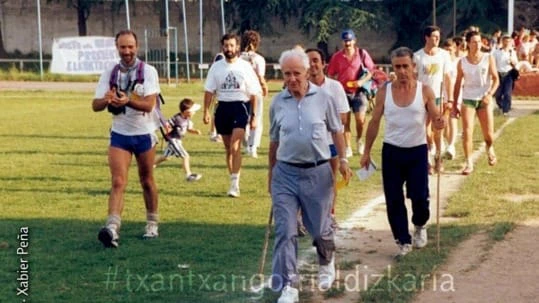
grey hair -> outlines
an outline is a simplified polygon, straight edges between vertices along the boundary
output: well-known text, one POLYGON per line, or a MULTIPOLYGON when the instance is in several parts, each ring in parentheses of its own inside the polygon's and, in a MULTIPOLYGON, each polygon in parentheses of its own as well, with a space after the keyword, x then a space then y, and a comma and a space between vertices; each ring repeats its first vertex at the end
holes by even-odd
POLYGON ((282 52, 280 57, 279 60, 279 64, 282 66, 284 62, 285 61, 291 58, 296 58, 300 59, 304 67, 307 69, 310 67, 309 60, 308 56, 307 55, 304 50, 300 50, 300 49, 295 48, 293 49, 287 50, 282 52))
POLYGON ((390 57, 392 59, 396 57, 408 57, 413 60, 414 51, 407 47, 400 47, 395 49, 391 52, 390 57))

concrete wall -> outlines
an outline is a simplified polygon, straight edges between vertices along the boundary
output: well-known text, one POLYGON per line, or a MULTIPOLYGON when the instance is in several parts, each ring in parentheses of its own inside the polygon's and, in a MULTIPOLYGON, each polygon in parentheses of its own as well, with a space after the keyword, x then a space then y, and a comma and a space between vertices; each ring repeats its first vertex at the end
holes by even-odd
MULTIPOLYGON (((37 8, 35 0, 28 0, 12 1, 0 0, 0 18, 5 49, 9 52, 19 51, 23 53, 38 52, 37 8)), ((47 4, 45 0, 41 0, 42 40, 44 53, 50 55, 54 38, 78 36, 76 9, 67 7, 66 1, 54 2, 47 4)), ((142 52, 144 47, 144 30, 147 29, 150 37, 148 41, 150 48, 159 49, 165 49, 166 40, 158 35, 159 26, 158 3, 149 1, 138 1, 130 4, 130 21, 131 27, 138 35, 142 52)), ((276 60, 284 49, 292 47, 297 44, 301 44, 307 47, 315 47, 313 39, 302 34, 298 29, 297 23, 293 21, 284 27, 277 18, 273 23, 276 33, 270 36, 263 34, 260 50, 263 54, 276 60)), ((88 35, 99 35, 112 36, 118 31, 127 27, 124 7, 118 12, 110 12, 110 2, 105 1, 105 5, 98 5, 93 8, 87 21, 88 35)), ((208 52, 208 61, 220 48, 219 40, 222 34, 219 1, 204 0, 203 33, 204 52, 208 52)), ((386 55, 389 47, 395 42, 395 36, 389 29, 380 33, 365 31, 357 33, 360 46, 366 48, 376 59, 386 55), (378 39, 382 33, 385 39, 378 39)), ((200 52, 199 25, 199 1, 186 1, 186 12, 189 52, 197 57, 200 52)), ((176 27, 178 31, 179 52, 184 54, 184 27, 181 2, 169 1, 169 15, 170 26, 176 27)), ((338 33, 328 42, 330 52, 341 46, 338 33)), ((170 46, 173 47, 173 39, 170 46)))

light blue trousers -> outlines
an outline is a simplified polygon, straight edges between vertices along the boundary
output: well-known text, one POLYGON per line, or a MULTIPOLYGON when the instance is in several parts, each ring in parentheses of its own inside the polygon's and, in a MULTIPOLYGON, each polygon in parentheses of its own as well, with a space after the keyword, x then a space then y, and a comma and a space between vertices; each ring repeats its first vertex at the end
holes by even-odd
POLYGON ((331 219, 330 214, 333 198, 333 188, 334 184, 332 172, 329 162, 310 168, 298 168, 279 161, 275 165, 272 172, 271 189, 275 227, 275 239, 272 263, 272 288, 277 291, 281 289, 288 284, 295 285, 299 282, 297 263, 298 246, 297 241, 297 211, 301 209, 305 227, 313 239, 313 244, 317 249, 320 265, 326 265, 331 261, 332 255, 335 250, 334 232, 331 226, 331 219))

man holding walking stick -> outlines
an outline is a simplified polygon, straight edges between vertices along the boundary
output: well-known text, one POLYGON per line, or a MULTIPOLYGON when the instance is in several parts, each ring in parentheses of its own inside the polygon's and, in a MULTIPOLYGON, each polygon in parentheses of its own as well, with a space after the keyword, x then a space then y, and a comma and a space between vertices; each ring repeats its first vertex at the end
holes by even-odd
POLYGON ((378 134, 381 118, 385 117, 385 131, 382 152, 382 175, 388 218, 393 235, 399 247, 399 251, 396 257, 401 257, 412 251, 412 238, 409 233, 407 213, 402 185, 406 184, 407 197, 411 199, 413 212, 412 222, 415 226, 413 241, 413 246, 419 249, 427 245, 427 235, 426 224, 430 216, 429 205, 428 165, 425 121, 429 116, 435 129, 444 129, 446 121, 435 104, 435 96, 433 90, 428 86, 416 80, 414 76, 415 65, 413 59, 413 51, 405 47, 400 47, 391 52, 391 58, 392 66, 398 79, 381 88, 376 95, 376 102, 366 134, 366 144, 364 154, 360 161, 361 167, 367 167, 371 161, 370 154, 372 146, 378 134))

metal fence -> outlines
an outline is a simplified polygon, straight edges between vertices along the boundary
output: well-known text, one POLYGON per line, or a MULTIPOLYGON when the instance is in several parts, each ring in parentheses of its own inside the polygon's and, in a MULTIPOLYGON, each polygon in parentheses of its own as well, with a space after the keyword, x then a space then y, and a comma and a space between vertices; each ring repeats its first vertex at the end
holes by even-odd
MULTIPOLYGON (((170 65, 171 77, 178 79, 187 79, 188 67, 191 78, 204 78, 207 72, 206 66, 210 66, 210 62, 201 65, 197 62, 193 62, 179 61, 179 56, 177 56, 177 51, 171 55, 170 65)), ((0 70, 6 71, 14 68, 20 72, 35 72, 39 73, 40 68, 38 59, 0 59, 0 70)), ((167 75, 166 70, 167 63, 166 58, 166 53, 165 49, 153 48, 147 52, 148 60, 144 60, 148 63, 156 67, 161 78, 166 78, 167 75)), ((276 63, 268 63, 266 66, 266 78, 269 80, 273 80, 282 79, 282 75, 280 70, 280 66, 276 63)), ((390 64, 378 64, 377 66, 381 68, 388 74, 392 69, 390 64)), ((48 70, 52 59, 43 59, 43 66, 44 70, 48 70)))

